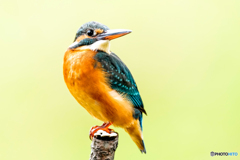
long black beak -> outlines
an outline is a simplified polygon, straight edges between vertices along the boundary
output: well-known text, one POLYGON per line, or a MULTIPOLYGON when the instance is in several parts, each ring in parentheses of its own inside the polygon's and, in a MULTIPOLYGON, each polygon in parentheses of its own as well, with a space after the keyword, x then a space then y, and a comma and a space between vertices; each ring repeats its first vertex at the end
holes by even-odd
POLYGON ((132 32, 131 30, 119 29, 115 29, 111 30, 107 30, 107 31, 100 34, 96 37, 98 41, 99 40, 110 40, 123 36, 132 32))

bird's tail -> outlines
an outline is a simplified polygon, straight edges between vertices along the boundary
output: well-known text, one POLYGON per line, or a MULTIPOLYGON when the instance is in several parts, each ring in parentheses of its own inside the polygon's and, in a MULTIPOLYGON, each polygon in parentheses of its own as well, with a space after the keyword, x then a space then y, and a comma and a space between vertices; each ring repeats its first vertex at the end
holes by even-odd
POLYGON ((139 120, 137 119, 135 120, 134 120, 132 124, 129 126, 125 128, 125 130, 130 136, 135 143, 137 145, 141 152, 146 154, 146 150, 143 139, 142 132, 139 122, 139 120))

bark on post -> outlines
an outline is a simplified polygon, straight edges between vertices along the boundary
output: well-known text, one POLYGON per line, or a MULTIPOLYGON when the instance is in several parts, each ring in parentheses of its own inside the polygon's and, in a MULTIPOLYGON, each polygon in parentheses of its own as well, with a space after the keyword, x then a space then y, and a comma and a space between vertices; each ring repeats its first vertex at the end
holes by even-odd
POLYGON ((101 130, 94 134, 94 137, 92 141, 91 148, 92 149, 91 151, 90 160, 114 160, 114 155, 116 150, 118 146, 118 133, 114 132, 113 132, 110 134, 109 134, 104 131, 101 130))

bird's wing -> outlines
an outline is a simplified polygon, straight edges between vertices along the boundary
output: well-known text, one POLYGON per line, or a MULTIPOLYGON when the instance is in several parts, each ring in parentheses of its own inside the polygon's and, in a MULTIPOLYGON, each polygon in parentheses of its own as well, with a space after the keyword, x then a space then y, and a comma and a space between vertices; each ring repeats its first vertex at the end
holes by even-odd
POLYGON ((118 93, 123 94, 131 101, 134 106, 134 108, 146 114, 142 100, 136 84, 133 77, 131 73, 127 67, 116 54, 112 53, 110 54, 103 52, 98 51, 94 58, 103 66, 101 66, 107 74, 111 88, 117 91, 118 93))

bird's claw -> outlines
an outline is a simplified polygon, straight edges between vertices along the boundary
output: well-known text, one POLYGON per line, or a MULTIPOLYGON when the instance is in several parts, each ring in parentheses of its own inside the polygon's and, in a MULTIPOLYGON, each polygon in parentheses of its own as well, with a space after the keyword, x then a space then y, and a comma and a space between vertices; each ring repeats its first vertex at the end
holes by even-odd
POLYGON ((110 134, 113 132, 113 129, 107 128, 112 124, 110 123, 105 123, 101 126, 95 126, 91 127, 89 134, 90 141, 91 140, 92 140, 94 136, 94 135, 97 131, 102 130, 110 134))

